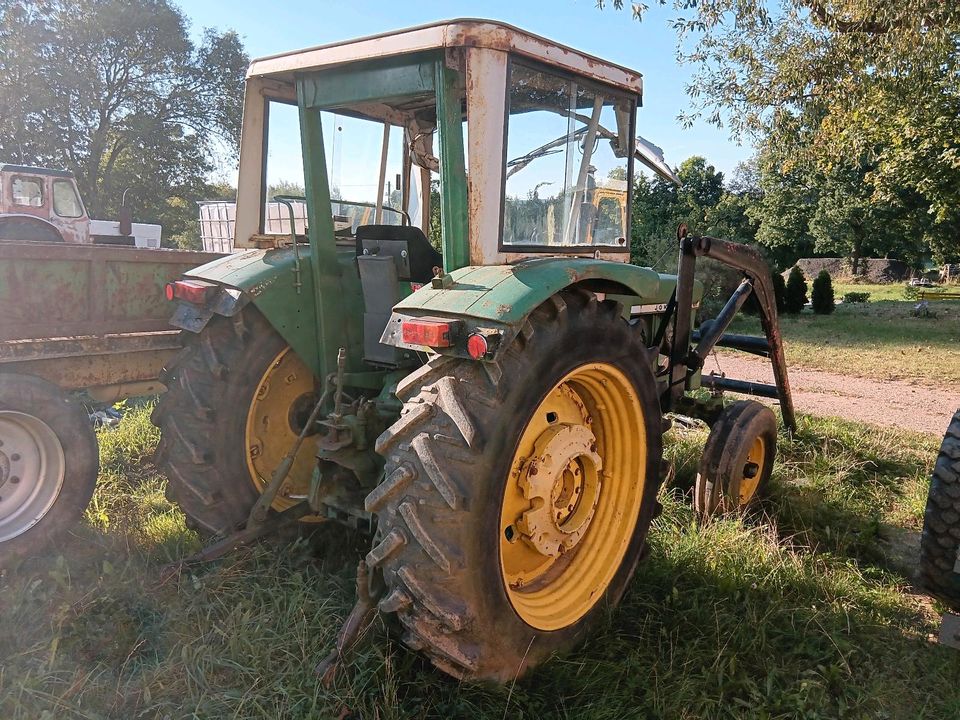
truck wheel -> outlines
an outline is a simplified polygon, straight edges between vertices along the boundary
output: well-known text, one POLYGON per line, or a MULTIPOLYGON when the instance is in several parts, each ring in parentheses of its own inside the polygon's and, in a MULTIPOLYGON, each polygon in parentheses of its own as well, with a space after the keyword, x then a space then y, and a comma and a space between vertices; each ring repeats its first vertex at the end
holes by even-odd
POLYGON ((366 497, 367 509, 377 513, 378 531, 366 563, 381 571, 387 591, 378 608, 398 614, 407 646, 424 652, 439 669, 462 679, 508 681, 582 640, 592 624, 621 599, 637 563, 657 504, 661 451, 661 417, 650 355, 640 334, 622 319, 620 305, 584 292, 564 292, 536 310, 497 364, 438 357, 403 381, 397 391, 404 404, 400 418, 377 440, 377 451, 386 458, 385 480, 366 497))
POLYGON ((0 565, 37 553, 51 546, 80 519, 94 491, 99 465, 97 441, 89 416, 81 403, 64 395, 58 387, 42 379, 30 375, 0 374, 0 565))
MULTIPOLYGON (((227 534, 242 525, 274 469, 288 451, 317 400, 313 374, 256 308, 249 306, 231 319, 216 315, 199 334, 187 334, 186 346, 160 377, 168 389, 160 398, 151 419, 162 431, 155 461, 168 478, 168 497, 181 507, 193 527, 204 534, 227 534)), ((308 442, 303 444, 286 481, 271 507, 280 512, 306 497, 315 459, 308 442)))
POLYGON ((694 508, 702 518, 708 518, 717 513, 739 511, 766 495, 776 454, 777 432, 777 420, 771 409, 755 401, 747 400, 737 402, 725 407, 712 427, 702 456, 694 491, 694 508))
POLYGON ((955 609, 960 609, 960 560, 957 555, 960 548, 960 409, 952 418, 945 435, 934 468, 925 512, 921 543, 919 574, 921 585, 955 609))

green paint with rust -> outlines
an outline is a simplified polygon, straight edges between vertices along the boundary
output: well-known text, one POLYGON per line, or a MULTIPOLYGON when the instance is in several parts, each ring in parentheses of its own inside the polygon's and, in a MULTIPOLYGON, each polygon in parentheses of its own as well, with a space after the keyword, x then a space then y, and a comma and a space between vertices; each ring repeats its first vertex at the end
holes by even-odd
POLYGON ((446 272, 462 268, 469 264, 468 230, 468 205, 461 108, 462 84, 459 80, 459 74, 447 67, 441 57, 436 64, 436 72, 439 79, 436 90, 438 122, 440 133, 440 173, 443 265, 446 272))
MULTIPOLYGON (((321 355, 318 337, 311 249, 302 245, 299 249, 301 266, 301 289, 298 295, 295 285, 295 256, 292 248, 269 250, 252 250, 224 257, 189 271, 188 276, 242 290, 317 376, 322 378, 321 355)), ((335 360, 337 348, 344 344, 348 351, 348 370, 359 371, 366 369, 362 362, 362 298, 353 247, 337 246, 335 258, 339 291, 329 302, 342 316, 343 335, 337 338, 333 353, 335 360)))
POLYGON ((631 297, 642 303, 667 303, 675 285, 674 276, 663 276, 650 269, 629 264, 585 258, 552 257, 527 260, 514 265, 470 266, 451 272, 452 286, 441 289, 425 286, 402 301, 394 308, 398 312, 412 311, 417 315, 438 314, 464 316, 510 325, 521 323, 538 305, 568 286, 584 283, 595 289, 603 288, 612 295, 631 297))

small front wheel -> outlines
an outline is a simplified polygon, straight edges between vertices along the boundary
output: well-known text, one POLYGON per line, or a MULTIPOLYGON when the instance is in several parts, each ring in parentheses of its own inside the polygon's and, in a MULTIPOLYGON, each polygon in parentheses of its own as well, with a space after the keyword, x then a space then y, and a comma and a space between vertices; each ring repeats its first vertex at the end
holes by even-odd
POLYGON ((776 454, 777 428, 776 416, 769 408, 755 401, 748 400, 735 402, 724 409, 712 427, 702 456, 694 492, 694 507, 701 518, 708 518, 718 513, 742 510, 766 494, 776 454))

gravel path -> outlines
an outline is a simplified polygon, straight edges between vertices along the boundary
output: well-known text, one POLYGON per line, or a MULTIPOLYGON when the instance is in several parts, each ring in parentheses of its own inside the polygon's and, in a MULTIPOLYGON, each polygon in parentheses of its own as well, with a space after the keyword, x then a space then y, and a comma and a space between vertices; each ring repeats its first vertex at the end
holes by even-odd
MULTIPOLYGON (((906 380, 880 381, 791 366, 788 371, 795 406, 798 411, 815 415, 840 417, 846 419, 931 433, 942 436, 952 416, 960 406, 960 389, 937 389, 906 380)), ((769 360, 734 352, 718 351, 716 360, 712 357, 708 358, 704 368, 704 374, 717 371, 717 360, 726 377, 769 383, 774 383, 769 360)))

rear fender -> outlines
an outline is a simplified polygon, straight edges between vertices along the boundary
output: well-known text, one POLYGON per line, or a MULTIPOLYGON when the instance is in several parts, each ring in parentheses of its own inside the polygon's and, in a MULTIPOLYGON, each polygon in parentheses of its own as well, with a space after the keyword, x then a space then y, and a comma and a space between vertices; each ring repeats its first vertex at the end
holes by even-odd
POLYGON ((300 265, 299 273, 295 272, 296 258, 292 248, 268 249, 255 249, 222 257, 185 273, 185 277, 205 281, 219 286, 203 306, 185 302, 179 302, 170 323, 175 326, 198 334, 215 314, 231 318, 251 302, 256 306, 305 363, 315 372, 319 372, 319 358, 312 276, 308 247, 299 246, 300 265), (299 274, 300 288, 295 284, 299 274))
POLYGON ((625 305, 625 315, 630 314, 630 306, 667 303, 674 284, 661 282, 661 276, 655 271, 630 264, 587 258, 552 257, 528 260, 514 265, 474 266, 459 269, 426 285, 397 304, 381 340, 384 344, 420 351, 425 348, 403 343, 401 323, 406 319, 419 317, 440 318, 454 322, 453 347, 439 349, 440 353, 468 357, 465 338, 474 333, 481 333, 488 341, 489 350, 485 360, 495 360, 522 328, 530 313, 560 291, 574 286, 614 296, 625 305))

